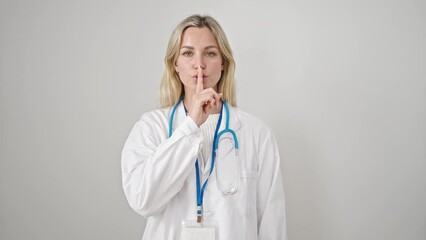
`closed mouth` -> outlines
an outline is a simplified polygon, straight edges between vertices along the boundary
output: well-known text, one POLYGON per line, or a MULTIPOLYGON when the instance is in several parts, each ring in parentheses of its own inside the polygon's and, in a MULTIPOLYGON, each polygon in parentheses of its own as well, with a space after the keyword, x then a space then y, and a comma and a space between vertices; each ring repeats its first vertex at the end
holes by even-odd
MULTIPOLYGON (((194 79, 198 79, 198 75, 194 75, 193 77, 194 79)), ((203 79, 206 79, 208 77, 205 75, 203 75, 203 79)))

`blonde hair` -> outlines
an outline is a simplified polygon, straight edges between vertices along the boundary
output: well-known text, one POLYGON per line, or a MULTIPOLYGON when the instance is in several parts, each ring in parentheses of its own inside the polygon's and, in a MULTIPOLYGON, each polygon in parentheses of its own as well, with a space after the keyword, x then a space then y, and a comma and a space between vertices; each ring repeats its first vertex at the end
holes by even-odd
POLYGON ((223 94, 222 99, 232 106, 236 106, 235 79, 234 80, 235 67, 235 63, 230 45, 223 30, 217 21, 213 18, 209 16, 193 15, 184 19, 174 30, 169 40, 166 55, 164 60, 165 64, 161 81, 159 94, 161 107, 169 107, 174 105, 184 93, 184 87, 175 69, 175 65, 178 57, 184 31, 190 27, 195 27, 200 28, 205 27, 209 28, 215 37, 218 44, 219 50, 222 55, 223 63, 223 71, 220 79, 218 83, 218 92, 223 94))

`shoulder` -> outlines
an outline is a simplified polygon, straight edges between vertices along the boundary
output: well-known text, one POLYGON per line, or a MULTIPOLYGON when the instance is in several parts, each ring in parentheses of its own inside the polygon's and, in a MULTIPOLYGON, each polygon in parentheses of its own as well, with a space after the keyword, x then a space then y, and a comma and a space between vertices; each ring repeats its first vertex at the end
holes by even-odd
POLYGON ((143 113, 140 118, 136 124, 139 125, 147 125, 151 127, 151 128, 167 126, 168 122, 168 118, 170 110, 170 108, 160 108, 143 113))
POLYGON ((157 109, 153 110, 143 113, 137 122, 135 123, 130 135, 128 139, 133 139, 133 141, 153 142, 157 144, 161 142, 163 138, 167 136, 168 122, 168 115, 171 109, 166 108, 162 109, 157 109))
POLYGON ((139 120, 141 121, 148 120, 159 120, 165 118, 167 118, 170 110, 170 108, 158 108, 160 109, 155 109, 144 113, 142 114, 139 120))
POLYGON ((265 134, 269 135, 272 131, 268 124, 262 119, 255 115, 247 112, 239 108, 237 108, 233 107, 233 112, 234 110, 237 117, 241 123, 241 127, 245 130, 248 131, 252 131, 256 134, 265 134))
MULTIPOLYGON (((234 108, 235 116, 239 119, 240 123, 240 130, 236 132, 238 136, 242 146, 246 146, 245 150, 246 149, 250 149, 248 153, 251 154, 255 153, 253 156, 257 159, 258 163, 264 162, 265 158, 259 156, 267 156, 265 155, 267 152, 271 152, 277 151, 277 146, 275 137, 273 132, 270 126, 262 119, 257 116, 247 112, 238 108, 234 108)), ((275 154, 278 155, 278 153, 275 154)))

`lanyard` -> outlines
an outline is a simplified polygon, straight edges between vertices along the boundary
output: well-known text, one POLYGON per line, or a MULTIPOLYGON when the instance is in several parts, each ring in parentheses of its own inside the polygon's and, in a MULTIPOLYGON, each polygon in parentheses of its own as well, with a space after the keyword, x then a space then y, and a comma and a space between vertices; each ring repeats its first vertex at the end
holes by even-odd
MULTIPOLYGON (((214 143, 213 146, 212 155, 211 168, 209 174, 202 187, 200 187, 201 183, 200 182, 200 171, 199 169, 198 158, 195 164, 196 172, 196 177, 197 209, 197 222, 201 222, 202 221, 203 209, 203 200, 204 192, 208 182, 208 180, 211 175, 214 168, 216 155, 215 154, 215 150, 217 149, 217 145, 215 149, 214 143)), ((214 136, 213 143, 217 141, 216 140, 218 135, 218 130, 219 130, 222 118, 222 109, 224 104, 226 104, 227 103, 223 102, 219 117, 214 136)))
MULTIPOLYGON (((213 144, 212 156, 211 167, 209 174, 209 175, 201 187, 201 184, 200 173, 198 161, 198 157, 195 164, 196 174, 196 184, 197 206, 197 221, 199 224, 202 220, 203 212, 203 202, 204 192, 208 182, 208 180, 212 173, 214 168, 216 154, 215 156, 215 151, 217 148, 217 144, 213 144)), ((174 115, 178 105, 179 105, 183 98, 182 96, 172 110, 169 125, 169 137, 171 137, 172 133, 172 127, 174 115)), ((219 131, 222 118, 222 114, 223 106, 226 105, 226 102, 223 102, 219 117, 214 136, 213 143, 216 143, 216 140, 218 136, 218 131, 219 131)), ((227 117, 227 127, 229 124, 229 117, 227 117)), ((185 107, 185 111, 186 113, 186 109, 185 107)))

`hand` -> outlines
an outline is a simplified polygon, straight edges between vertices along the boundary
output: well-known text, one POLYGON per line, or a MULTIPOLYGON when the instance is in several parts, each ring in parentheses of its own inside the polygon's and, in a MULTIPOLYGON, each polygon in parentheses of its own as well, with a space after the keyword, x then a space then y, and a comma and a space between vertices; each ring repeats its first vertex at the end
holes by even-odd
POLYGON ((199 127, 204 123, 210 114, 220 111, 220 99, 222 94, 218 94, 213 88, 204 89, 203 82, 203 76, 202 69, 200 66, 198 69, 198 75, 197 80, 196 91, 193 97, 192 101, 192 105, 190 110, 188 114, 193 120, 197 125, 199 127))

